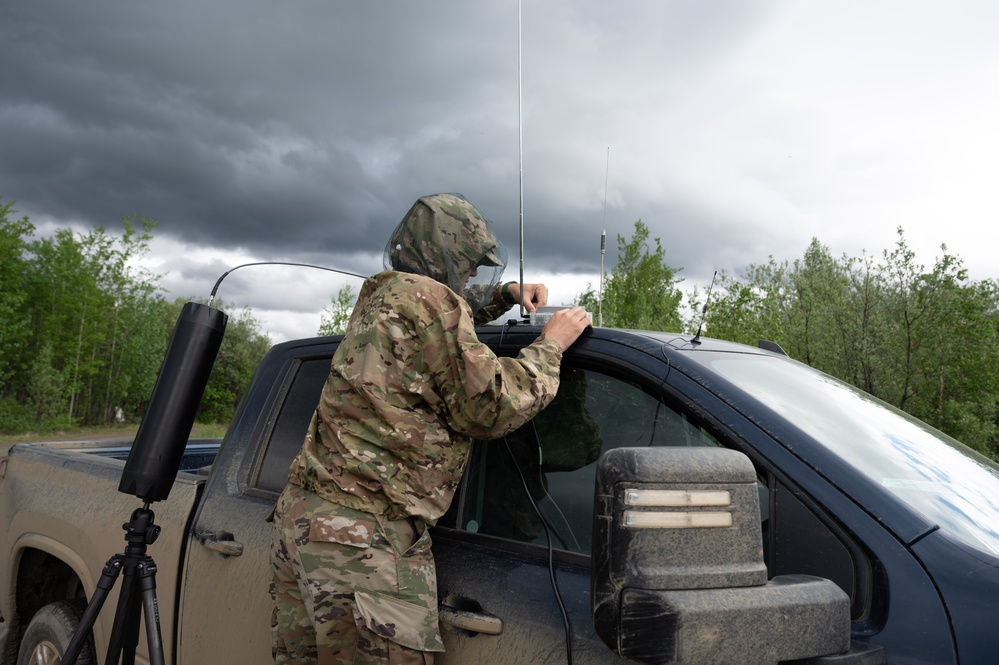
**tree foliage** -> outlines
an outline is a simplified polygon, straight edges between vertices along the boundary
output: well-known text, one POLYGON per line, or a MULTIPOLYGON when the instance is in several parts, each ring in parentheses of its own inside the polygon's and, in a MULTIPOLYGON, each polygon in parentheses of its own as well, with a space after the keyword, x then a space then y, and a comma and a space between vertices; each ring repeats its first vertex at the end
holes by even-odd
POLYGON ((321 316, 320 325, 316 335, 325 336, 344 334, 357 296, 350 285, 344 285, 330 299, 330 307, 324 307, 321 316))
MULTIPOLYGON (((0 204, 0 432, 46 431, 73 425, 111 425, 118 408, 130 419, 139 421, 146 410, 180 306, 165 302, 154 275, 140 267, 156 222, 134 216, 122 219, 122 232, 114 235, 99 227, 83 234, 62 228, 46 238, 35 238, 35 227, 25 218, 17 219, 12 203, 0 204)), ((270 343, 248 311, 231 318, 203 408, 203 417, 224 421, 231 414, 256 364, 270 343)))
MULTIPOLYGON (((694 313, 680 323, 676 270, 668 266, 659 239, 650 244, 648 228, 639 220, 630 241, 618 236, 619 261, 606 281, 603 306, 605 326, 672 331, 680 329, 753 345, 764 339, 778 342, 790 356, 860 388, 938 428, 982 452, 999 459, 999 285, 997 281, 971 282, 959 258, 943 250, 930 268, 920 264, 899 227, 895 245, 878 256, 836 257, 817 239, 812 240, 799 260, 751 264, 740 277, 720 272, 707 290, 696 288, 690 294, 687 311, 694 313)), ((590 285, 575 301, 593 312, 599 310, 598 296, 590 285)))
MULTIPOLYGON (((20 365, 24 362, 31 336, 31 320, 28 297, 29 293, 26 281, 28 263, 26 255, 35 229, 26 217, 18 220, 8 219, 14 212, 11 203, 4 204, 0 201, 0 386, 7 386, 17 372, 20 365)), ((4 397, 6 389, 0 389, 0 398, 4 397)))
MULTIPOLYGON (((687 321, 681 314, 680 269, 669 266, 661 243, 639 219, 630 240, 618 235, 618 261, 605 280, 602 311, 606 327, 695 332, 702 324, 706 335, 754 344, 761 339, 777 340, 791 356, 865 390, 990 455, 999 458, 999 281, 971 282, 961 260, 943 248, 931 267, 920 264, 900 228, 895 246, 879 255, 835 256, 815 238, 799 260, 751 264, 740 277, 721 273, 708 292, 695 288, 689 296, 687 321)), ((63 228, 46 238, 36 238, 32 223, 0 199, 0 432, 44 431, 69 425, 109 425, 119 407, 131 421, 142 419, 183 301, 166 302, 156 282, 159 277, 139 268, 156 222, 131 216, 122 220, 122 233, 113 234, 100 227, 82 234, 63 228)), ((201 420, 228 421, 270 342, 248 310, 233 311, 199 414, 201 420)), ((319 335, 343 332, 356 296, 347 285, 332 296, 322 316, 319 335)), ((592 286, 576 298, 595 315, 601 308, 592 286)))
POLYGON ((635 224, 634 236, 629 240, 617 235, 618 260, 610 275, 606 277, 602 308, 592 287, 577 297, 576 303, 582 305, 595 316, 598 311, 602 311, 603 324, 609 327, 654 330, 680 330, 682 323, 680 308, 682 294, 676 285, 681 281, 676 275, 681 269, 672 268, 666 261, 664 250, 659 239, 650 240, 649 228, 639 219, 635 224))
MULTIPOLYGON (((243 392, 248 386, 259 363, 271 346, 271 339, 261 332, 259 323, 248 309, 233 311, 224 302, 216 300, 215 306, 229 314, 222 343, 199 409, 198 417, 201 421, 227 423, 234 413, 243 392)), ((175 302, 178 314, 185 301, 179 300, 175 302)))
MULTIPOLYGON (((777 340, 789 355, 856 386, 992 456, 999 454, 999 436, 996 428, 999 387, 999 344, 997 284, 993 281, 970 282, 960 259, 948 253, 945 247, 930 269, 920 264, 898 228, 896 245, 876 259, 868 255, 836 258, 814 238, 800 260, 749 266, 743 278, 724 275, 713 293, 705 318, 707 335, 756 345, 759 339, 777 340)), ((700 308, 702 295, 695 293, 692 303, 700 308)))

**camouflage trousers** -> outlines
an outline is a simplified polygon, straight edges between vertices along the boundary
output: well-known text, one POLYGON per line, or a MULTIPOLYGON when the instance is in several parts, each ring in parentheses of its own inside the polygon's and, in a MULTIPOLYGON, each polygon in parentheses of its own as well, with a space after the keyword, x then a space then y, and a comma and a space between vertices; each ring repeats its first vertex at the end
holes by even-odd
POLYGON ((272 621, 274 659, 276 664, 357 665, 433 665, 433 652, 443 651, 438 622, 436 577, 429 532, 424 524, 411 520, 391 520, 334 504, 303 488, 289 484, 280 497, 275 508, 271 559, 273 578, 270 591, 274 602, 272 621))

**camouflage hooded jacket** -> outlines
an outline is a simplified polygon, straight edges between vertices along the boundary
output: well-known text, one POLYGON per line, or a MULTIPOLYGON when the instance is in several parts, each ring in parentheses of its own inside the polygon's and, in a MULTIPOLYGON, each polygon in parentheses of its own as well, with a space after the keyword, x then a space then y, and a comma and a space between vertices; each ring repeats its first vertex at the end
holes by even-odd
MULTIPOLYGON (((452 266, 445 270, 471 271, 480 261, 491 260, 498 242, 492 236, 467 232, 468 215, 447 215, 438 202, 418 203, 402 223, 402 242, 390 242, 390 251, 415 247, 410 258, 421 263, 424 272, 389 270, 369 278, 362 287, 345 335, 333 358, 331 369, 301 451, 291 466, 289 480, 339 505, 396 519, 413 516, 432 525, 447 510, 467 460, 471 438, 499 438, 529 421, 556 396, 562 351, 557 342, 540 338, 513 358, 499 358, 476 338, 471 306, 446 284, 455 282, 432 266, 452 266), (458 233, 425 233, 427 209, 435 220, 428 226, 434 230, 456 220, 467 228, 458 233)), ((497 288, 492 301, 483 311, 484 316, 505 311, 497 288)), ((392 241, 400 240, 398 229, 392 241)))

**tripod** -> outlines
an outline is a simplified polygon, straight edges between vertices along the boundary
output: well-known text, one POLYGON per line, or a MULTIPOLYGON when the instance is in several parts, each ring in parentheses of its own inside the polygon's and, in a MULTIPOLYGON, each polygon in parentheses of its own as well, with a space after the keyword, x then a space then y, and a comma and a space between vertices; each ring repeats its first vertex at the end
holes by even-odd
POLYGON ((137 601, 141 599, 145 619, 150 661, 151 665, 164 665, 158 608, 155 592, 155 578, 156 566, 152 558, 146 555, 146 547, 154 542, 159 535, 160 527, 154 524, 154 515, 146 502, 142 508, 133 511, 130 521, 124 524, 126 547, 124 553, 112 556, 105 565, 93 596, 81 618, 80 623, 62 658, 63 665, 75 665, 78 656, 108 595, 120 573, 125 572, 116 610, 105 665, 113 665, 119 662, 123 665, 133 665, 138 638, 140 617, 137 601))

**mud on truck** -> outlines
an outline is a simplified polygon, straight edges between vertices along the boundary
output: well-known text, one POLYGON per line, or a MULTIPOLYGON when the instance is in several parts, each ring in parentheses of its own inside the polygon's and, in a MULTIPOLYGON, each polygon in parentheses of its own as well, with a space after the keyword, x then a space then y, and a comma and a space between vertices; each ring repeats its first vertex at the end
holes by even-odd
MULTIPOLYGON (((773 350, 680 335, 594 328, 566 352, 556 401, 533 421, 501 441, 477 441, 451 510, 433 529, 444 651, 438 664, 775 663, 994 663, 999 656, 995 601, 999 594, 999 468, 961 444, 858 391, 773 350)), ((302 440, 339 338, 293 341, 275 346, 263 360, 222 442, 189 441, 168 498, 151 504, 161 533, 147 550, 157 564, 157 595, 165 663, 270 663, 269 526, 266 520, 302 440)), ((0 451, 0 524, 4 554, 0 572, 0 637, 3 663, 58 663, 110 557, 122 548, 122 526, 139 503, 118 489, 129 443, 16 444, 0 451)), ((512 355, 538 336, 539 327, 481 326, 478 337, 500 355, 512 355)), ((93 626, 80 659, 105 659, 118 587, 114 588, 93 626)), ((146 639, 139 639, 138 660, 148 658, 146 639)))

